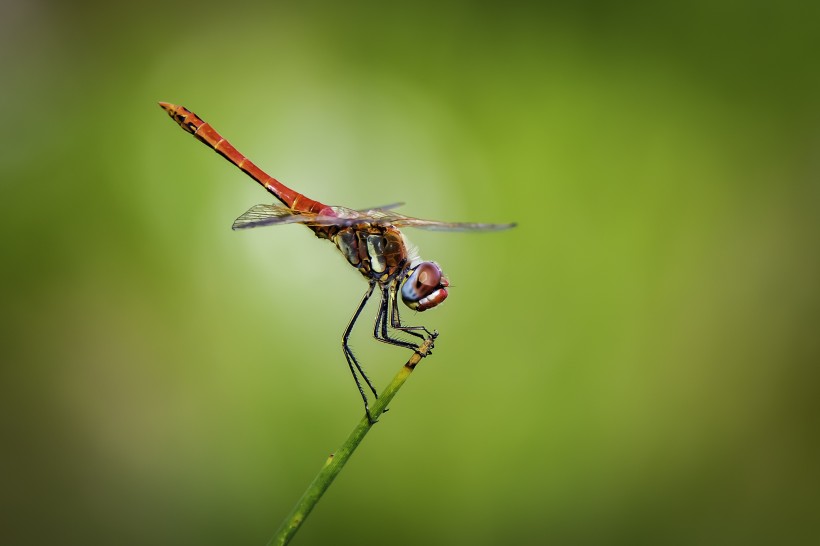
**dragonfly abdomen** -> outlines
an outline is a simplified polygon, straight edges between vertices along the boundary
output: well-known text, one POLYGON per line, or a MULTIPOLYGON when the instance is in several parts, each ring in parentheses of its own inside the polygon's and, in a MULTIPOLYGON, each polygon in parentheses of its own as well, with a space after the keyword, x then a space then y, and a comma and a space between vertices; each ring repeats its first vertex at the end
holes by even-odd
POLYGON ((205 122, 194 113, 183 106, 160 102, 160 106, 167 111, 170 117, 175 121, 186 131, 218 153, 256 181, 288 207, 299 212, 318 213, 329 207, 319 202, 310 199, 286 186, 262 170, 237 150, 209 124, 205 122))

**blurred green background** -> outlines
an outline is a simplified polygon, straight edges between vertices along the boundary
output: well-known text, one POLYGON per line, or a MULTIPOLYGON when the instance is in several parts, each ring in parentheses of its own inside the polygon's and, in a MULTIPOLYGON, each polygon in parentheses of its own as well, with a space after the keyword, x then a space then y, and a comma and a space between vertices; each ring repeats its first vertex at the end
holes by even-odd
MULTIPOLYGON (((310 2, 287 4, 168 2, 105 3, 5 0, 0 16, 2 133, 0 139, 0 250, 2 254, 2 542, 6 544, 264 544, 322 464, 362 415, 359 399, 340 350, 339 338, 366 285, 335 250, 299 225, 232 233, 232 219, 269 196, 235 168, 183 132, 155 104, 159 100, 183 104, 201 115, 262 168, 311 197, 356 208, 403 201, 406 214, 452 221, 519 222, 515 231, 491 234, 407 232, 425 258, 439 261, 454 284, 447 305, 409 319, 442 332, 434 355, 422 363, 293 542, 300 544, 806 544, 820 540, 818 467, 820 116, 820 7, 809 2, 752 3, 727 1, 527 4, 310 2)), ((383 387, 409 354, 370 339, 372 305, 352 342, 371 377, 383 387)))

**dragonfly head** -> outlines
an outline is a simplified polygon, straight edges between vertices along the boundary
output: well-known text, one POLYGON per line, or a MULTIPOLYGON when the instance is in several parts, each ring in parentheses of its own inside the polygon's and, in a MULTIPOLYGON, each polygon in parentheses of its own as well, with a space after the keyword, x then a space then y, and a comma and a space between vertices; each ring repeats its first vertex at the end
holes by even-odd
POLYGON ((446 288, 449 284, 438 265, 434 262, 422 262, 409 269, 401 286, 401 294, 403 302, 412 309, 422 311, 429 309, 443 302, 448 294, 446 288))

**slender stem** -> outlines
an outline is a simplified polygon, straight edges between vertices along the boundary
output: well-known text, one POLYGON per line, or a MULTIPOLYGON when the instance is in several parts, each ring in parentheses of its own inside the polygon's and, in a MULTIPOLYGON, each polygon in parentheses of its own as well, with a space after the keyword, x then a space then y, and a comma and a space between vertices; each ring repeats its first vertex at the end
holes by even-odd
MULTIPOLYGON (((275 535, 269 542, 267 546, 284 545, 291 540, 311 511, 347 462, 353 452, 358 446, 373 424, 365 415, 338 450, 330 456, 293 509, 280 526, 275 535)), ((388 386, 375 402, 370 410, 374 422, 384 412, 386 407, 423 357, 428 355, 438 334, 435 332, 426 339, 403 367, 399 371, 388 386)))

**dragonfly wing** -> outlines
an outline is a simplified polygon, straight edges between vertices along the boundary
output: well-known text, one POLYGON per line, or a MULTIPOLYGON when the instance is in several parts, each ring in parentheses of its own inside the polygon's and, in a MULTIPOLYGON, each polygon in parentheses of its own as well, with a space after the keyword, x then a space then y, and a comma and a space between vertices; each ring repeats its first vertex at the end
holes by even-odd
POLYGON ((364 209, 359 209, 357 212, 368 214, 366 213, 374 213, 372 212, 391 210, 405 205, 405 202, 397 202, 381 206, 364 209))
POLYGON ((429 230, 446 231, 496 231, 508 229, 515 227, 516 223, 501 224, 479 223, 451 222, 445 222, 422 219, 403 215, 395 212, 381 211, 375 211, 372 222, 380 224, 389 224, 399 227, 412 227, 429 230))
POLYGON ((393 225, 397 227, 412 227, 435 231, 497 231, 509 229, 516 227, 516 223, 499 224, 483 223, 443 222, 411 218, 407 218, 409 219, 396 221, 393 225))
POLYGON ((314 226, 337 226, 342 227, 358 224, 391 225, 398 227, 412 227, 429 230, 450 231, 497 231, 515 227, 515 223, 505 224, 442 222, 411 217, 389 210, 402 204, 396 203, 387 206, 366 210, 356 210, 338 206, 330 208, 328 214, 320 214, 300 212, 281 205, 265 204, 255 205, 234 221, 233 228, 235 230, 282 224, 301 223, 314 226))
POLYGON ((232 226, 233 230, 246 229, 271 225, 307 222, 312 215, 300 213, 284 206, 268 204, 260 204, 252 207, 247 211, 235 220, 232 226))
POLYGON ((359 223, 371 221, 371 215, 343 207, 331 207, 332 213, 326 214, 319 214, 295 211, 285 206, 272 204, 260 204, 252 207, 233 222, 232 229, 237 230, 274 225, 298 223, 316 226, 347 226, 359 223))

